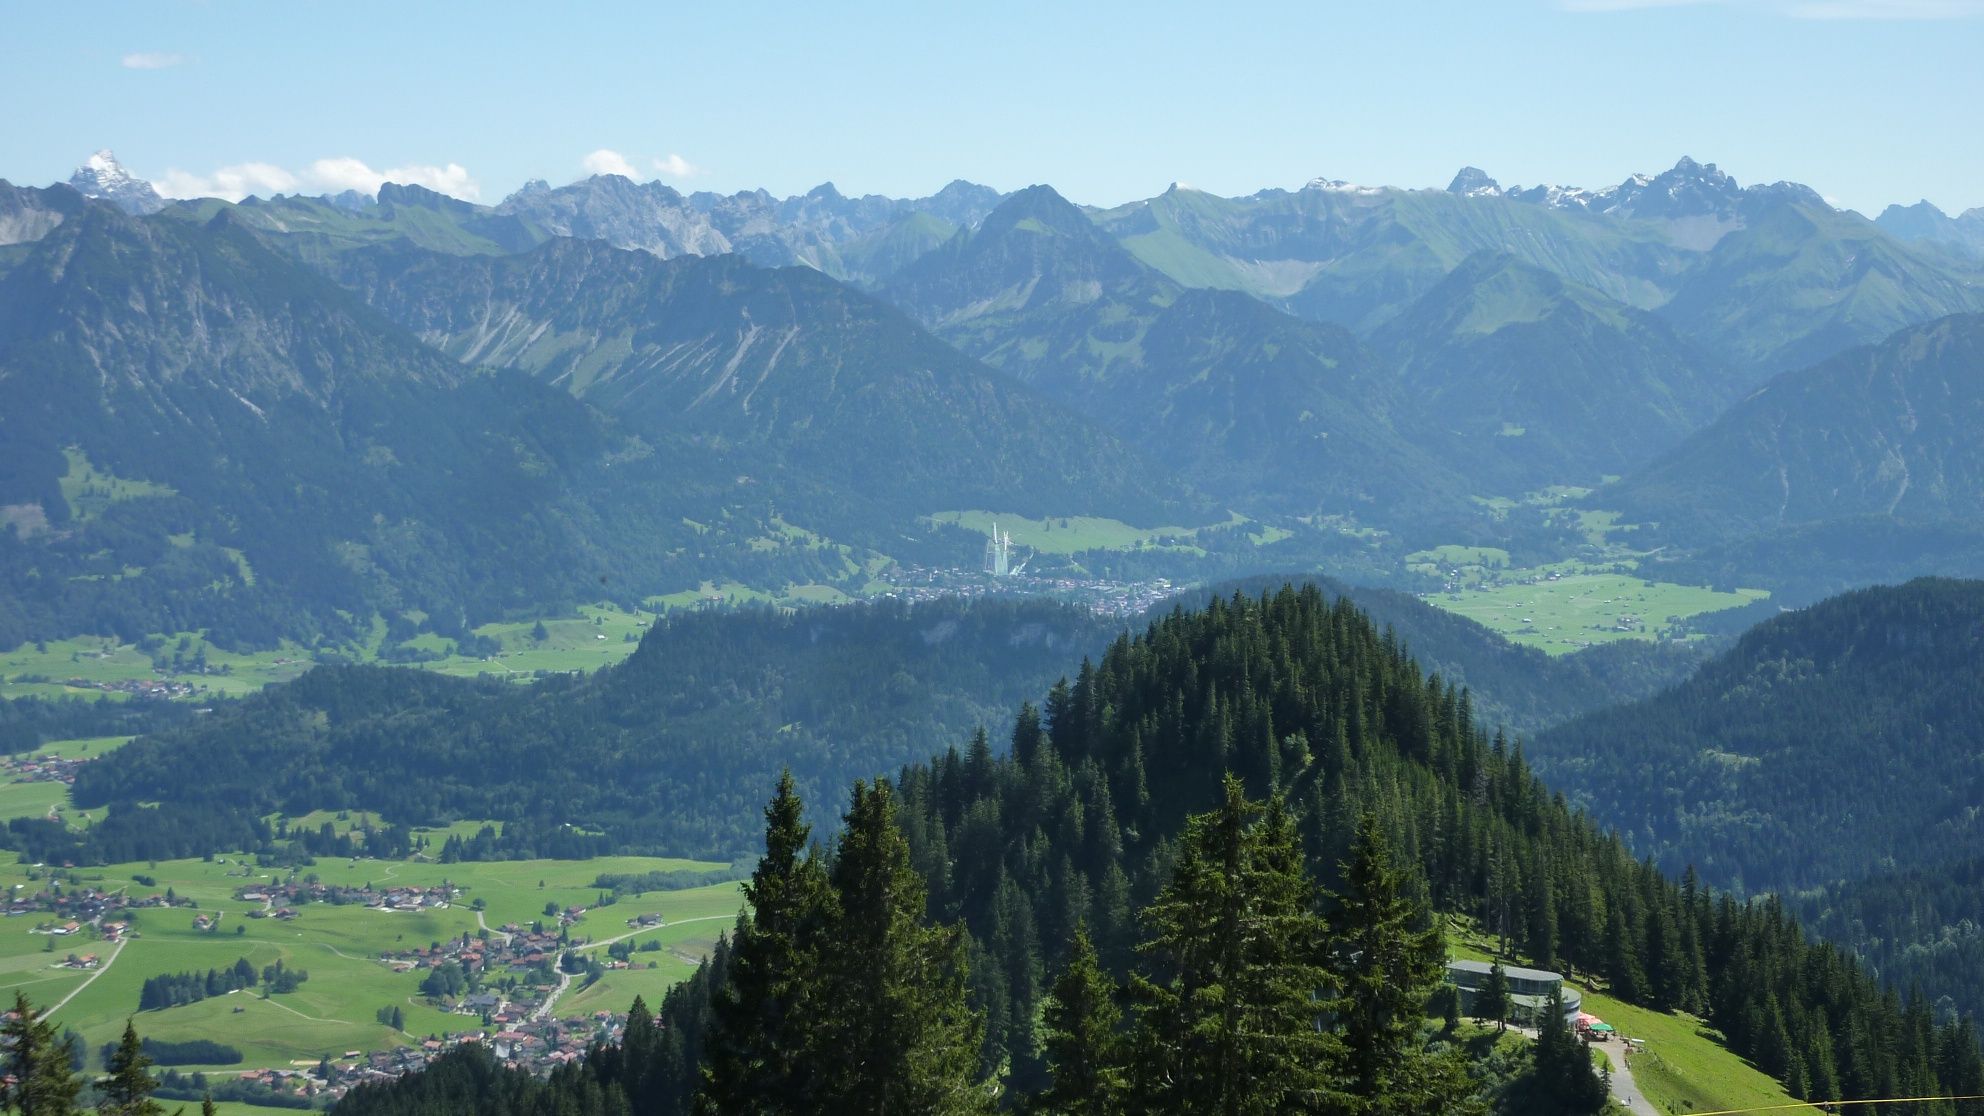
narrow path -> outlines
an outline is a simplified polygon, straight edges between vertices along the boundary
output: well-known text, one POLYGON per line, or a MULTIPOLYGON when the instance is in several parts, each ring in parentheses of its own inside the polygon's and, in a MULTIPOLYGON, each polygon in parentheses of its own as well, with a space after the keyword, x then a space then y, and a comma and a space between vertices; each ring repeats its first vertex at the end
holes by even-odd
POLYGON ((512 935, 507 932, 499 930, 494 930, 487 925, 483 911, 477 910, 475 913, 479 928, 486 933, 501 939, 501 944, 506 947, 511 943, 512 935))
POLYGON ((44 1019, 51 1017, 76 996, 110 969, 111 966, 117 959, 130 939, 120 939, 103 963, 86 979, 43 1014, 44 1019))
POLYGON ((1652 1113, 1657 1111, 1639 1090, 1631 1073, 1623 1041, 1606 1043, 1603 1048, 1611 1067, 1610 1078, 1612 1095, 1625 1107, 1632 1112, 1652 1113))
POLYGON ((571 983, 572 974, 559 970, 559 986, 552 991, 538 1007, 533 1010, 529 1018, 533 1021, 541 1021, 549 1016, 559 998, 567 991, 571 983))

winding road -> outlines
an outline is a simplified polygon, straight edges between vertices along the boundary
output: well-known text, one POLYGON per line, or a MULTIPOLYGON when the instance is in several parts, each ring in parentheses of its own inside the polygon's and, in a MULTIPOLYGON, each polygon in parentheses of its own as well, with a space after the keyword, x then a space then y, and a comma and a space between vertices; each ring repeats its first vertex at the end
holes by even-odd
MULTIPOLYGON (((714 915, 682 919, 667 922, 663 926, 641 927, 613 937, 572 947, 573 952, 583 952, 614 944, 640 934, 664 928, 705 921, 724 920, 735 921, 736 915, 714 915)), ((530 1015, 531 1020, 540 1020, 549 1017, 557 1002, 570 987, 572 975, 559 970, 560 983, 530 1015)), ((481 912, 477 912, 479 923, 481 920, 481 912)))
POLYGON ((44 1019, 52 1017, 59 1010, 110 969, 111 965, 117 960, 129 939, 120 939, 102 964, 87 978, 42 1014, 44 1019))

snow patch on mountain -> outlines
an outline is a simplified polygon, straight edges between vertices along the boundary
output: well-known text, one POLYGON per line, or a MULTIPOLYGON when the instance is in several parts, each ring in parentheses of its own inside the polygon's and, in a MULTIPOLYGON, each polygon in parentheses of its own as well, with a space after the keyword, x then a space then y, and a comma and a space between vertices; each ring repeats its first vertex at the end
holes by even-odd
POLYGON ((94 153, 72 175, 67 184, 86 197, 108 201, 129 213, 146 214, 156 212, 167 204, 150 183, 131 174, 118 162, 110 149, 101 149, 94 153))

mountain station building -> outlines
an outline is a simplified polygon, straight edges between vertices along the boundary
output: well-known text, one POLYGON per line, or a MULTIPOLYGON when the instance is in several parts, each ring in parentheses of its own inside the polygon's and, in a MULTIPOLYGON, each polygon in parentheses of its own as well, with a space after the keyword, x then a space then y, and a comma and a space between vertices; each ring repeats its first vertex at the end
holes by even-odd
MULTIPOLYGON (((1573 1028, 1581 1010, 1581 997, 1578 991, 1566 985, 1562 973, 1505 965, 1503 971, 1507 982, 1511 1011, 1509 1022, 1533 1026, 1553 990, 1560 992, 1565 1026, 1573 1028)), ((1492 965, 1488 962, 1469 960, 1449 960, 1445 979, 1460 991, 1462 1014, 1474 1016, 1474 1006, 1481 991, 1486 987, 1492 965)))

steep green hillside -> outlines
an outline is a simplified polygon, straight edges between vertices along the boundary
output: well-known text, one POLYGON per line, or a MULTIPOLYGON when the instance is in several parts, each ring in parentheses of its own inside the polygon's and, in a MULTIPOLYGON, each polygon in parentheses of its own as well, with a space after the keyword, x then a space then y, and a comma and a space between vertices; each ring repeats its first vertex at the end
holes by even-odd
POLYGON ((1984 790, 1984 760, 1974 743, 1984 726, 1984 582, 1923 579, 1901 586, 1853 592, 1760 625, 1681 685, 1637 703, 1589 714, 1536 736, 1527 752, 1548 779, 1671 871, 1691 864, 1711 883, 1754 891, 1784 890, 1861 877, 1890 866, 1926 869, 1984 855, 1984 834, 1973 809, 1984 790))
POLYGON ((1448 461, 1465 462, 1503 492, 1534 491, 1556 483, 1588 483, 1638 467, 1707 423, 1736 393, 1727 372, 1658 319, 1501 252, 1482 252, 1464 259, 1441 283, 1374 334, 1371 344, 1395 366, 1408 423, 1448 461))
POLYGON ((1654 223, 1615 220, 1498 197, 1472 197, 1444 191, 1349 187, 1320 181, 1298 191, 1270 189, 1246 197, 1224 198, 1185 188, 1103 212, 1097 220, 1141 259, 1183 285, 1234 288, 1275 301, 1301 316, 1368 331, 1397 315, 1475 251, 1504 251, 1634 307, 1651 308, 1666 300, 1670 277, 1687 257, 1654 223))
POLYGON ((337 199, 282 195, 272 199, 250 197, 235 205, 209 198, 175 203, 163 215, 202 222, 223 211, 285 252, 319 264, 351 249, 378 244, 402 243, 444 253, 468 255, 504 254, 522 251, 551 237, 549 232, 527 219, 506 215, 414 185, 383 184, 376 199, 352 195, 337 199))
POLYGON ((1984 316, 1971 313, 1903 330, 1878 345, 1854 349, 1808 369, 1779 377, 1645 469, 1594 495, 1592 503, 1623 511, 1628 521, 1658 522, 1670 539, 1702 542, 1771 531, 1803 523, 1870 516, 1923 523, 1943 519, 1975 521, 1984 514, 1984 448, 1974 434, 1984 416, 1984 316))
POLYGON ((1761 385, 1772 375, 1814 363, 1848 348, 1879 340, 1904 327, 1952 314, 1984 309, 1984 273, 1972 262, 1920 252, 1890 236, 1856 213, 1835 211, 1813 198, 1756 207, 1745 227, 1722 238, 1694 268, 1660 313, 1685 335, 1722 358, 1746 380, 1742 386, 1761 385))

